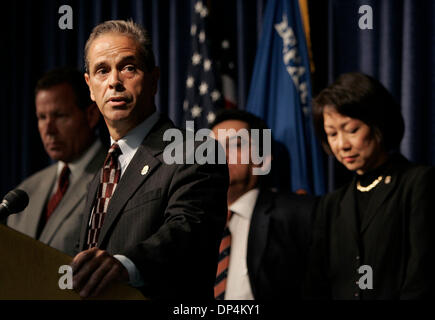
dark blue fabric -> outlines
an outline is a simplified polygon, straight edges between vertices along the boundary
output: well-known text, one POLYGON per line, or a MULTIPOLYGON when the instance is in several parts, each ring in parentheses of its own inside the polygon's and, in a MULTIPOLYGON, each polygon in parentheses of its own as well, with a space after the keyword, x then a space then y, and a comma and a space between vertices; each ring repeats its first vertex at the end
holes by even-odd
MULTIPOLYGON (((34 85, 43 72, 58 66, 67 65, 83 68, 83 46, 92 29, 97 23, 114 18, 126 19, 131 18, 145 26, 151 34, 157 62, 161 70, 161 77, 156 102, 160 110, 167 113, 177 125, 181 125, 183 100, 185 95, 185 76, 189 57, 190 11, 190 0, 25 0, 21 1, 9 1, 2 3, 2 48, 3 73, 0 89, 0 133, 3 138, 0 161, 0 197, 29 175, 50 163, 39 137, 34 108, 34 85), (66 4, 72 6, 74 19, 73 30, 59 30, 59 7, 66 4)), ((311 19, 311 30, 324 29, 327 47, 313 58, 319 62, 315 70, 322 70, 322 74, 315 74, 315 78, 332 80, 340 73, 350 71, 364 71, 380 79, 401 103, 406 123, 406 131, 402 146, 403 153, 412 160, 435 165, 435 23, 435 2, 430 0, 409 1, 399 0, 309 0, 312 17, 320 7, 325 19, 311 19), (374 12, 374 30, 358 30, 358 7, 362 4, 371 4, 374 12)), ((229 30, 235 42, 235 59, 237 74, 238 107, 244 110, 248 94, 257 47, 260 36, 267 0, 207 0, 211 6, 210 17, 214 20, 210 32, 218 44, 224 35, 223 29, 229 30)), ((327 172, 333 185, 337 175, 331 168, 327 172)), ((327 86, 327 80, 315 82, 316 88, 327 86)), ((322 41, 313 42, 313 50, 322 41)))
MULTIPOLYGON (((426 164, 435 165, 435 21, 435 1, 429 0, 414 1, 410 0, 330 0, 328 12, 329 27, 327 36, 329 48, 328 52, 329 56, 328 77, 331 83, 340 73, 357 71, 366 73, 380 80, 393 95, 401 105, 405 123, 405 134, 401 146, 401 151, 409 160, 426 164), (373 10, 373 30, 361 30, 358 26, 359 17, 358 10, 361 5, 370 5, 373 10)), ((329 163, 329 190, 333 189, 337 186, 333 163, 329 163)))
POLYGON ((272 130, 273 138, 285 145, 290 155, 290 167, 291 189, 294 193, 301 189, 319 195, 325 192, 323 165, 319 144, 315 138, 311 114, 311 86, 309 60, 304 31, 300 16, 298 0, 270 0, 265 11, 261 37, 257 53, 246 109, 264 119, 272 130))
POLYGON ((161 111, 167 113, 177 124, 181 124, 182 114, 182 102, 184 98, 186 63, 189 53, 188 43, 190 28, 190 9, 188 1, 135 0, 87 1, 89 0, 35 1, 5 2, 4 13, 7 41, 3 42, 2 49, 5 53, 5 76, 2 80, 0 109, 2 113, 0 121, 0 132, 5 137, 0 165, 0 197, 26 177, 49 164, 50 160, 44 150, 38 133, 34 107, 34 87, 38 78, 45 72, 55 67, 68 65, 84 70, 83 51, 85 43, 93 27, 100 22, 111 19, 131 19, 142 24, 151 34, 157 63, 161 70, 161 75, 156 103, 161 111), (58 21, 61 16, 58 12, 61 5, 70 5, 73 10, 73 30, 61 30, 58 26, 58 21))

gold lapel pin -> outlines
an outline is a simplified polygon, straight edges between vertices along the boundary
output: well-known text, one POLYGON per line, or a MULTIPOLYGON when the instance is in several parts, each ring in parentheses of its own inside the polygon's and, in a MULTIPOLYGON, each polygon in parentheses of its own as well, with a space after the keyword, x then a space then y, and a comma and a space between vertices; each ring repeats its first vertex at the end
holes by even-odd
POLYGON ((385 179, 385 184, 389 184, 391 181, 391 176, 387 176, 385 179))
POLYGON ((145 165, 142 170, 141 173, 141 175, 146 175, 149 170, 149 166, 147 165, 145 165))

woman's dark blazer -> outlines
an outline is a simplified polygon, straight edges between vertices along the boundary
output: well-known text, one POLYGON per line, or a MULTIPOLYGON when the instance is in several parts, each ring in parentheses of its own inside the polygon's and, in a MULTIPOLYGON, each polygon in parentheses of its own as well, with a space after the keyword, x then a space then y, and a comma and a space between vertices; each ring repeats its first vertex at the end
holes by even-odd
POLYGON ((413 165, 401 155, 393 155, 390 163, 384 171, 384 179, 375 189, 362 222, 358 224, 355 198, 356 194, 356 178, 348 185, 323 197, 320 201, 316 215, 305 288, 305 297, 312 299, 420 299, 434 296, 435 254, 435 167, 413 165), (358 283, 359 279, 369 274, 364 270, 358 271, 361 265, 369 265, 372 270, 373 288, 362 290, 358 283))

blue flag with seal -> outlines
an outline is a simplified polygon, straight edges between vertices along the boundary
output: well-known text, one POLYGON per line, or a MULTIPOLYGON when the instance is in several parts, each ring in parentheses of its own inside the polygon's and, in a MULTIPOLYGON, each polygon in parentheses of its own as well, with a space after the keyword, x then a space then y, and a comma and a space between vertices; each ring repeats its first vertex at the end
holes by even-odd
POLYGON ((311 110, 311 90, 309 61, 306 41, 297 0, 269 0, 264 14, 262 32, 256 56, 246 110, 264 119, 271 129, 274 139, 286 146, 290 159, 290 189, 295 192, 301 190, 319 195, 325 193, 325 185, 321 150, 314 133, 311 110))

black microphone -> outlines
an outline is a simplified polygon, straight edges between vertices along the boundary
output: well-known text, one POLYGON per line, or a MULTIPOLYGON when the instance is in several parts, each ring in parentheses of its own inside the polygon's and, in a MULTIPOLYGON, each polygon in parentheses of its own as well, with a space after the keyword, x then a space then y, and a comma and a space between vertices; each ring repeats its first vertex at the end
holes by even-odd
POLYGON ((26 192, 20 189, 14 189, 6 194, 3 200, 0 204, 0 219, 3 219, 12 214, 20 212, 24 210, 27 206, 29 202, 28 196, 26 192))

